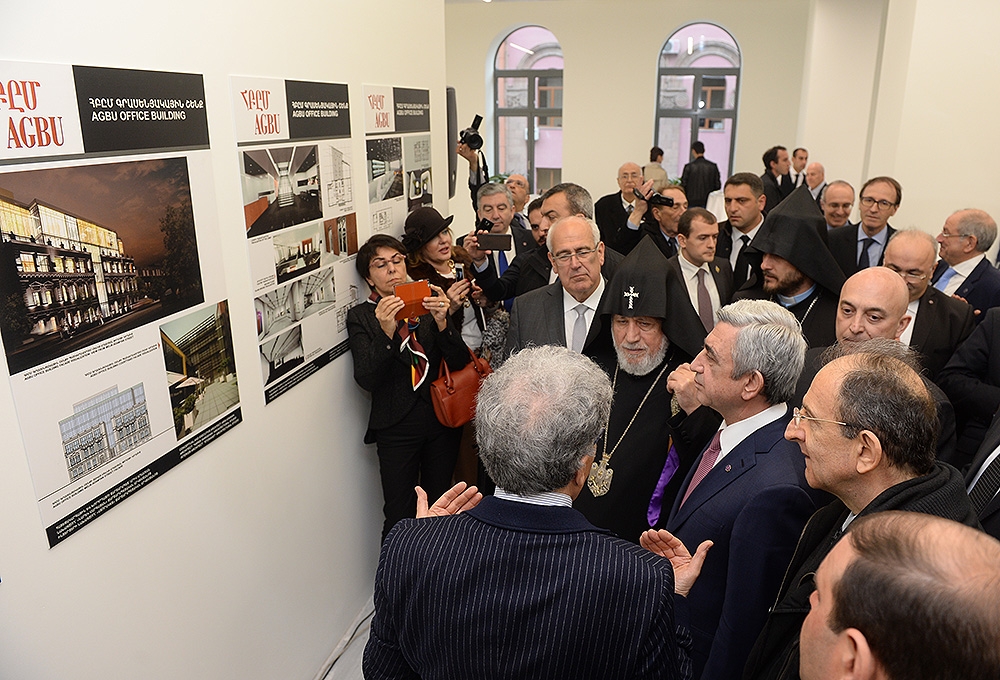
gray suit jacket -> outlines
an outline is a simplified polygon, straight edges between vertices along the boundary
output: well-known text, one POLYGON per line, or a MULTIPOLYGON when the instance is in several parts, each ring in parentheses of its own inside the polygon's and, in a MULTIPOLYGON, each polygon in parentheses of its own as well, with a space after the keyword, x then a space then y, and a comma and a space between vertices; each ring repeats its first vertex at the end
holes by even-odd
MULTIPOLYGON (((557 282, 526 293, 515 298, 510 317, 510 323, 504 350, 505 358, 515 351, 531 346, 556 345, 566 347, 567 341, 564 321, 563 290, 561 283, 557 282)), ((605 327, 598 312, 590 326, 583 353, 591 357, 610 342, 610 329, 605 327)))

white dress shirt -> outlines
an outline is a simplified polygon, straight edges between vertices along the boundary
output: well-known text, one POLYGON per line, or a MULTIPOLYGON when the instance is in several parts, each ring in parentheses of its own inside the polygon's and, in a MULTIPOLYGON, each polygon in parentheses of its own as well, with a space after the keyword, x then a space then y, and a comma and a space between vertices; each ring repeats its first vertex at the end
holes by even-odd
MULTIPOLYGON (((562 288, 566 347, 572 349, 573 330, 578 316, 575 308, 580 303, 562 288)), ((597 288, 583 303, 587 308, 584 314, 589 332, 597 312, 598 307, 605 288, 605 282, 602 276, 597 288)))
POLYGON ((721 306, 720 297, 716 283, 707 263, 703 263, 699 268, 686 259, 682 252, 678 257, 682 273, 690 300, 695 311, 699 312, 698 299, 698 271, 702 270, 706 272, 705 285, 711 299, 713 320, 721 306))
POLYGON ((747 437, 754 432, 785 415, 787 408, 785 402, 772 406, 759 413, 732 424, 727 424, 724 420, 721 426, 720 445, 721 449, 715 463, 716 467, 721 460, 747 437))

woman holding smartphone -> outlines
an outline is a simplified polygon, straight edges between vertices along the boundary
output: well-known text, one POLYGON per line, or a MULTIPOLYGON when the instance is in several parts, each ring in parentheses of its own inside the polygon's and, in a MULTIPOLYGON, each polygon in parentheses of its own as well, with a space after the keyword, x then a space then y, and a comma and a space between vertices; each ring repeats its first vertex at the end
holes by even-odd
POLYGON ((433 295, 423 299, 424 314, 416 318, 395 319, 406 303, 394 294, 396 286, 406 282, 406 248, 395 238, 377 233, 359 249, 356 260, 357 270, 370 286, 371 296, 348 311, 347 324, 356 382, 371 393, 372 403, 365 443, 376 443, 384 501, 383 540, 397 520, 415 516, 416 499, 414 488, 419 482, 431 498, 437 498, 450 487, 462 430, 441 425, 435 415, 430 394, 430 383, 437 377, 441 361, 445 360, 451 370, 459 370, 469 362, 470 356, 457 327, 448 319, 452 304, 440 286, 430 284, 433 295))

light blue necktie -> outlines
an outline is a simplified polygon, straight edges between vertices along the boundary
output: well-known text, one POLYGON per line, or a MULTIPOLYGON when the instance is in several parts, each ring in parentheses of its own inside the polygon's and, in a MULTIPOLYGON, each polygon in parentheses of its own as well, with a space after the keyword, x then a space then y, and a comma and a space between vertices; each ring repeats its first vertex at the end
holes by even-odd
POLYGON ((954 268, 948 266, 948 268, 934 285, 935 288, 943 292, 947 286, 950 280, 957 272, 954 268))

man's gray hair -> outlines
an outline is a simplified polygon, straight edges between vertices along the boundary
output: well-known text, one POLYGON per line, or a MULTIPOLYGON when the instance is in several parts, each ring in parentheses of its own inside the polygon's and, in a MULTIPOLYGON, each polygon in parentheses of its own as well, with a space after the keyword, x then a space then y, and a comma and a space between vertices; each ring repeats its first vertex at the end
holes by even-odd
POLYGON ((564 194, 570 209, 573 214, 581 214, 591 219, 594 217, 594 205, 593 200, 590 194, 586 189, 579 185, 571 183, 561 183, 552 187, 544 193, 541 197, 543 201, 552 196, 560 193, 564 194))
POLYGON ((488 473, 500 488, 520 496, 561 489, 570 483, 580 466, 582 457, 595 453, 595 444, 609 416, 613 394, 610 382, 605 372, 589 359, 558 345, 528 348, 516 353, 484 381, 478 396, 475 419, 476 437, 480 456, 488 473))
POLYGON ((477 205, 482 198, 497 194, 505 194, 509 204, 513 209, 513 197, 508 187, 502 183, 487 183, 480 186, 476 195, 477 205))
POLYGON ((787 401, 794 395, 797 382, 803 367, 807 345, 801 331, 800 324, 793 314, 776 303, 764 300, 741 300, 719 309, 716 322, 729 324, 739 330, 732 349, 733 371, 731 378, 736 379, 755 371, 760 372, 764 380, 762 394, 771 405, 787 401))
POLYGON ((931 248, 933 253, 936 255, 938 251, 938 243, 934 236, 923 230, 915 228, 908 228, 906 229, 897 229, 895 233, 887 240, 887 245, 898 238, 902 241, 908 239, 913 239, 922 240, 928 244, 931 248))
POLYGON ((975 236, 977 240, 976 251, 981 252, 986 252, 997 238, 997 224, 990 215, 984 211, 976 209, 966 209, 955 212, 959 216, 957 226, 960 234, 967 234, 975 236))
POLYGON ((590 218, 581 217, 577 215, 561 218, 551 225, 546 237, 546 246, 551 254, 552 251, 553 234, 557 231, 557 227, 569 221, 578 220, 586 222, 591 230, 595 247, 601 242, 601 236, 599 228, 595 221, 590 218))

